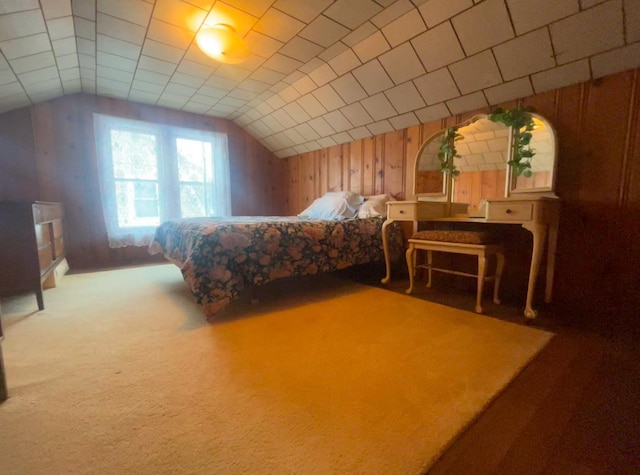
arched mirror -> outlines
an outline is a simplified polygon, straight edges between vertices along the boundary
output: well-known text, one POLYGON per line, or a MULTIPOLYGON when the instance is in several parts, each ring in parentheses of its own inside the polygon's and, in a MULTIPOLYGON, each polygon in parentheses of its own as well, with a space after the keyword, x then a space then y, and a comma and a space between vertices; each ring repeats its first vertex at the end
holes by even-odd
MULTIPOLYGON (((450 192, 452 201, 456 203, 468 203, 470 215, 476 213, 484 200, 509 197, 522 193, 533 193, 553 196, 555 182, 557 145, 555 132, 547 120, 536 114, 530 114, 533 120, 530 140, 524 149, 515 150, 518 138, 511 127, 484 114, 480 114, 465 122, 454 127, 457 137, 454 144, 457 157, 453 159, 453 168, 456 172, 453 178, 450 192), (519 159, 524 163, 529 160, 529 165, 517 170, 508 165, 518 152, 526 157, 519 159), (528 152, 521 153, 525 149, 531 151, 532 157, 527 157, 528 152)), ((441 170, 438 154, 443 138, 448 131, 445 129, 433 135, 421 145, 416 160, 416 168, 414 188, 417 200, 441 200, 441 196, 447 197, 447 176, 441 170)))
POLYGON ((529 177, 522 174, 519 175, 512 170, 510 170, 508 194, 528 193, 543 193, 553 195, 555 187, 557 164, 557 144, 556 133, 554 129, 548 121, 539 115, 532 113, 533 126, 533 130, 530 131, 531 135, 530 147, 534 153, 530 163, 531 167, 529 177))
POLYGON ((441 164, 438 158, 439 148, 445 131, 440 131, 429 138, 423 143, 418 151, 415 166, 414 195, 419 199, 427 199, 437 201, 442 201, 446 200, 447 192, 447 181, 444 173, 441 172, 441 164))

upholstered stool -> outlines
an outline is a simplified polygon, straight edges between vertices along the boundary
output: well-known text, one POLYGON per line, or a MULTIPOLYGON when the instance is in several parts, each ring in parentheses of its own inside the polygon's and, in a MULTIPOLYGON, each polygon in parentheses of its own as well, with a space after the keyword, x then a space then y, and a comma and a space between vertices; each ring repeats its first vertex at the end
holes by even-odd
POLYGON ((505 261, 504 250, 493 235, 487 232, 469 231, 428 230, 415 233, 408 241, 409 245, 406 254, 410 283, 406 293, 411 293, 413 289, 415 268, 425 268, 428 272, 427 287, 431 287, 433 271, 473 277, 477 277, 477 298, 475 311, 482 314, 483 310, 481 303, 484 283, 491 280, 495 280, 494 287, 493 302, 499 304, 499 287, 505 261), (459 271, 434 267, 432 263, 432 251, 472 255, 478 256, 478 268, 477 275, 459 271), (496 255, 496 270, 494 275, 487 277, 487 260, 491 255, 496 255), (427 251, 427 264, 416 265, 415 250, 422 250, 427 251))

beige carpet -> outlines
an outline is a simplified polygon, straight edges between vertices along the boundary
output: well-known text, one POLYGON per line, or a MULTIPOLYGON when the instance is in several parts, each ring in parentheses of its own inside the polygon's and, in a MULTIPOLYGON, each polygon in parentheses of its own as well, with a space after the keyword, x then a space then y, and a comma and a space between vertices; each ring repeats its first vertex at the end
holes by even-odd
POLYGON ((277 281, 259 290, 260 305, 238 301, 230 306, 218 323, 208 324, 188 292, 176 266, 165 265, 66 276, 59 287, 45 291, 45 310, 37 313, 34 296, 3 301, 5 332, 4 350, 10 398, 0 406, 0 474, 417 474, 425 471, 442 451, 550 339, 551 334, 328 276, 277 281))

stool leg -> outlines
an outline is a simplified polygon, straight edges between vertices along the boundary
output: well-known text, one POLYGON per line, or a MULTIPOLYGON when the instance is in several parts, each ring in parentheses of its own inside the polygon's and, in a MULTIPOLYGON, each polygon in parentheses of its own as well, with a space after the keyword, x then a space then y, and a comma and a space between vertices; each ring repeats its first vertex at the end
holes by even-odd
POLYGON ((414 283, 414 255, 413 257, 414 251, 414 245, 410 244, 406 252, 406 259, 408 268, 409 278, 409 287, 406 291, 407 294, 410 294, 412 292, 414 283))
POLYGON ((485 279, 486 275, 486 260, 487 260, 485 255, 478 255, 478 266, 477 289, 477 300, 475 309, 476 313, 483 313, 482 305, 481 305, 483 289, 485 279))
POLYGON ((500 304, 499 293, 499 289, 505 261, 505 257, 503 253, 500 252, 496 254, 497 261, 496 268, 496 272, 494 284, 494 295, 493 300, 495 304, 500 304))
POLYGON ((428 276, 428 280, 426 286, 427 288, 431 288, 432 282, 432 267, 433 255, 431 250, 427 250, 427 262, 428 276))

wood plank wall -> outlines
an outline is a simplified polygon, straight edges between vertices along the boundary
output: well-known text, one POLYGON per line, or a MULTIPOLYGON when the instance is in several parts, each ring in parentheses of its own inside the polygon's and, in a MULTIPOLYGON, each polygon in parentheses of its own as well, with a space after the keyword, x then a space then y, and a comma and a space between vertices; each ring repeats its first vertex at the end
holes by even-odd
MULTIPOLYGON (((553 123, 558 135, 559 157, 556 192, 563 200, 556 269, 554 308, 572 318, 588 320, 593 324, 640 327, 640 164, 640 68, 526 98, 520 101, 502 104, 501 107, 530 106, 553 123)), ((366 195, 385 192, 401 199, 412 199, 415 157, 421 142, 443 127, 463 122, 475 114, 490 112, 488 108, 469 113, 325 149, 287 158, 289 177, 289 213, 294 214, 305 208, 326 190, 351 190, 366 195)), ((522 295, 526 279, 521 276, 528 269, 527 235, 513 238, 520 241, 509 267, 515 271, 505 286, 511 285, 512 295, 522 295)))
POLYGON ((108 245, 99 189, 92 114, 96 112, 116 116, 183 127, 224 132, 228 135, 231 180, 232 210, 235 215, 286 214, 287 190, 280 186, 286 173, 286 163, 275 156, 243 130, 228 120, 128 102, 116 99, 79 94, 46 102, 0 115, 0 200, 30 201, 38 200, 63 202, 65 209, 65 237, 68 261, 72 270, 116 267, 151 261, 162 261, 160 256, 150 257, 146 248, 134 247, 111 249, 108 245))

